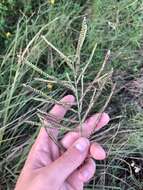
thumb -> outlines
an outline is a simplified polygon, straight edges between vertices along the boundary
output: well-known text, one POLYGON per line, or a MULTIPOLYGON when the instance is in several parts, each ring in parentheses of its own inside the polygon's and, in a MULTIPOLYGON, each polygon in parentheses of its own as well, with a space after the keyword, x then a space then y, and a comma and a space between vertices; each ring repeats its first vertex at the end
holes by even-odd
POLYGON ((58 186, 58 185, 60 186, 69 176, 74 171, 81 165, 86 158, 88 153, 88 151, 90 144, 88 139, 81 137, 60 157, 50 165, 46 168, 45 168, 47 172, 47 176, 50 181, 54 181, 55 185, 58 186))

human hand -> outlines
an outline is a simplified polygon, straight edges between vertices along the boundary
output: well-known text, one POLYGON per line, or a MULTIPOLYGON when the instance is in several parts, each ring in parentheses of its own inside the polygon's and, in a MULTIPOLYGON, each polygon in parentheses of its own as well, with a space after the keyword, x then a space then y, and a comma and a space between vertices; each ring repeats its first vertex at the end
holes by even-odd
MULTIPOLYGON (((61 143, 67 150, 63 153, 47 134, 45 128, 41 128, 40 132, 33 146, 32 147, 22 171, 20 175, 16 185, 15 190, 83 190, 84 183, 88 181, 94 175, 95 169, 95 163, 91 157, 97 160, 105 159, 106 154, 102 147, 98 143, 90 144, 88 138, 91 134, 105 125, 109 122, 109 117, 106 113, 102 113, 100 120, 98 122, 99 114, 95 114, 85 121, 82 127, 83 137, 80 136, 80 131, 78 126, 77 128, 77 132, 71 132, 67 133, 61 141, 61 143)), ((67 106, 59 105, 55 105, 49 113, 58 119, 58 121, 62 119, 67 111, 68 110, 67 106)), ((71 104, 71 106, 74 102, 74 97, 70 95, 63 98, 60 102, 71 104)), ((53 136, 57 139, 58 133, 58 129, 52 129, 54 130, 49 129, 53 136)), ((46 120, 44 125, 47 125, 46 120)))

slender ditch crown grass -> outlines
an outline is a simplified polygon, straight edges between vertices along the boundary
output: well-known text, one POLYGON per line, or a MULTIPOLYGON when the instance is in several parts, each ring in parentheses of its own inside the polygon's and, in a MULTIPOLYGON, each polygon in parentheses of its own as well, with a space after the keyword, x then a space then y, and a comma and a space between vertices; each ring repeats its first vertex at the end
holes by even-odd
MULTIPOLYGON (((113 93, 114 87, 111 77, 113 71, 108 69, 106 66, 110 61, 109 57, 110 51, 104 52, 103 63, 101 67, 92 64, 93 58, 96 54, 97 45, 95 41, 90 55, 86 55, 82 52, 86 47, 86 37, 88 30, 86 18, 83 20, 81 32, 79 32, 73 28, 73 24, 76 20, 84 17, 80 15, 82 10, 78 4, 70 2, 55 8, 47 7, 46 3, 40 6, 38 16, 29 18, 23 15, 17 26, 15 37, 2 60, 0 65, 1 73, 1 78, 0 82, 1 88, 0 101, 0 116, 1 120, 0 137, 0 169, 1 178, 0 183, 5 189, 12 189, 13 186, 19 174, 28 152, 41 126, 41 123, 36 114, 46 114, 53 104, 60 103, 58 100, 65 95, 71 93, 75 95, 76 99, 76 103, 63 120, 60 125, 52 124, 56 127, 59 127, 61 131, 61 136, 68 131, 73 131, 76 125, 80 123, 82 135, 82 124, 88 116, 95 112, 103 112, 106 108, 113 93), (42 19, 43 14, 46 18, 47 13, 49 19, 42 19)), ((97 171, 91 183, 87 185, 86 189, 131 189, 140 188, 141 184, 137 181, 132 172, 124 173, 132 169, 127 159, 134 152, 138 151, 133 142, 138 135, 139 131, 134 127, 122 122, 118 124, 113 123, 116 118, 112 118, 112 123, 103 130, 98 133, 93 134, 91 141, 97 141, 107 148, 108 160, 101 162, 97 162, 97 171), (123 178, 120 173, 124 176, 123 178)))

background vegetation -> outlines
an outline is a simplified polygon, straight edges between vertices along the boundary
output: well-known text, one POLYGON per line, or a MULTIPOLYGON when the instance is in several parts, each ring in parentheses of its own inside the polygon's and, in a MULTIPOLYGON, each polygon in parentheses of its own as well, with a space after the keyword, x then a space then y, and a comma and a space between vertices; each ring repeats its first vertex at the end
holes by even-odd
MULTIPOLYGON (((109 73, 113 67, 113 72, 112 81, 117 85, 109 105, 106 107, 106 111, 111 115, 111 123, 101 131, 92 137, 98 141, 107 149, 108 155, 108 159, 103 162, 97 162, 97 172, 91 183, 84 188, 87 190, 91 189, 104 190, 143 190, 143 184, 142 180, 143 176, 143 105, 142 96, 143 89, 142 64, 142 43, 143 35, 142 31, 143 11, 143 4, 142 0, 108 0, 76 1, 72 0, 66 1, 28 0, 24 1, 20 0, 4 0, 0 2, 0 109, 0 185, 2 190, 12 190, 28 152, 39 130, 35 122, 38 122, 37 115, 37 109, 46 106, 46 110, 51 109, 51 103, 53 99, 58 100, 64 95, 68 93, 73 93, 71 88, 67 88, 63 85, 56 85, 56 79, 64 81, 67 86, 69 79, 74 80, 73 74, 67 64, 51 46, 48 46, 41 36, 43 35, 59 50, 65 54, 68 58, 73 60, 76 53, 76 48, 83 19, 86 15, 88 28, 87 35, 81 53, 81 62, 80 69, 84 68, 96 43, 97 46, 89 66, 84 76, 84 87, 88 86, 100 69, 107 52, 110 48, 111 54, 105 69, 104 74, 109 73), (48 97, 46 102, 41 101, 41 90, 48 97), (40 91, 25 88, 23 84, 31 86, 40 91), (36 79, 42 79, 42 82, 36 79)), ((99 99, 90 113, 99 111, 104 104, 110 93, 111 81, 106 81, 107 83, 99 99)), ((100 90, 101 83, 97 86, 100 90)), ((88 103, 88 96, 86 100, 88 103)), ((80 114, 83 115, 84 111, 80 114)))

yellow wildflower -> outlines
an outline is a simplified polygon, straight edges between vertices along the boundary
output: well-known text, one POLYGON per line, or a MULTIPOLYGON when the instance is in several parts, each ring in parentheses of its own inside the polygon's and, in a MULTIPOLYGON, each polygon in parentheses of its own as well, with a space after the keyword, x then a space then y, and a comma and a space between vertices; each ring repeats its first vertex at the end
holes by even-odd
POLYGON ((52 83, 48 83, 47 86, 47 88, 51 91, 53 88, 53 84, 52 83))
POLYGON ((55 0, 50 0, 50 2, 53 6, 55 4, 55 0))
POLYGON ((9 38, 13 35, 9 32, 6 32, 5 34, 7 38, 9 38))

